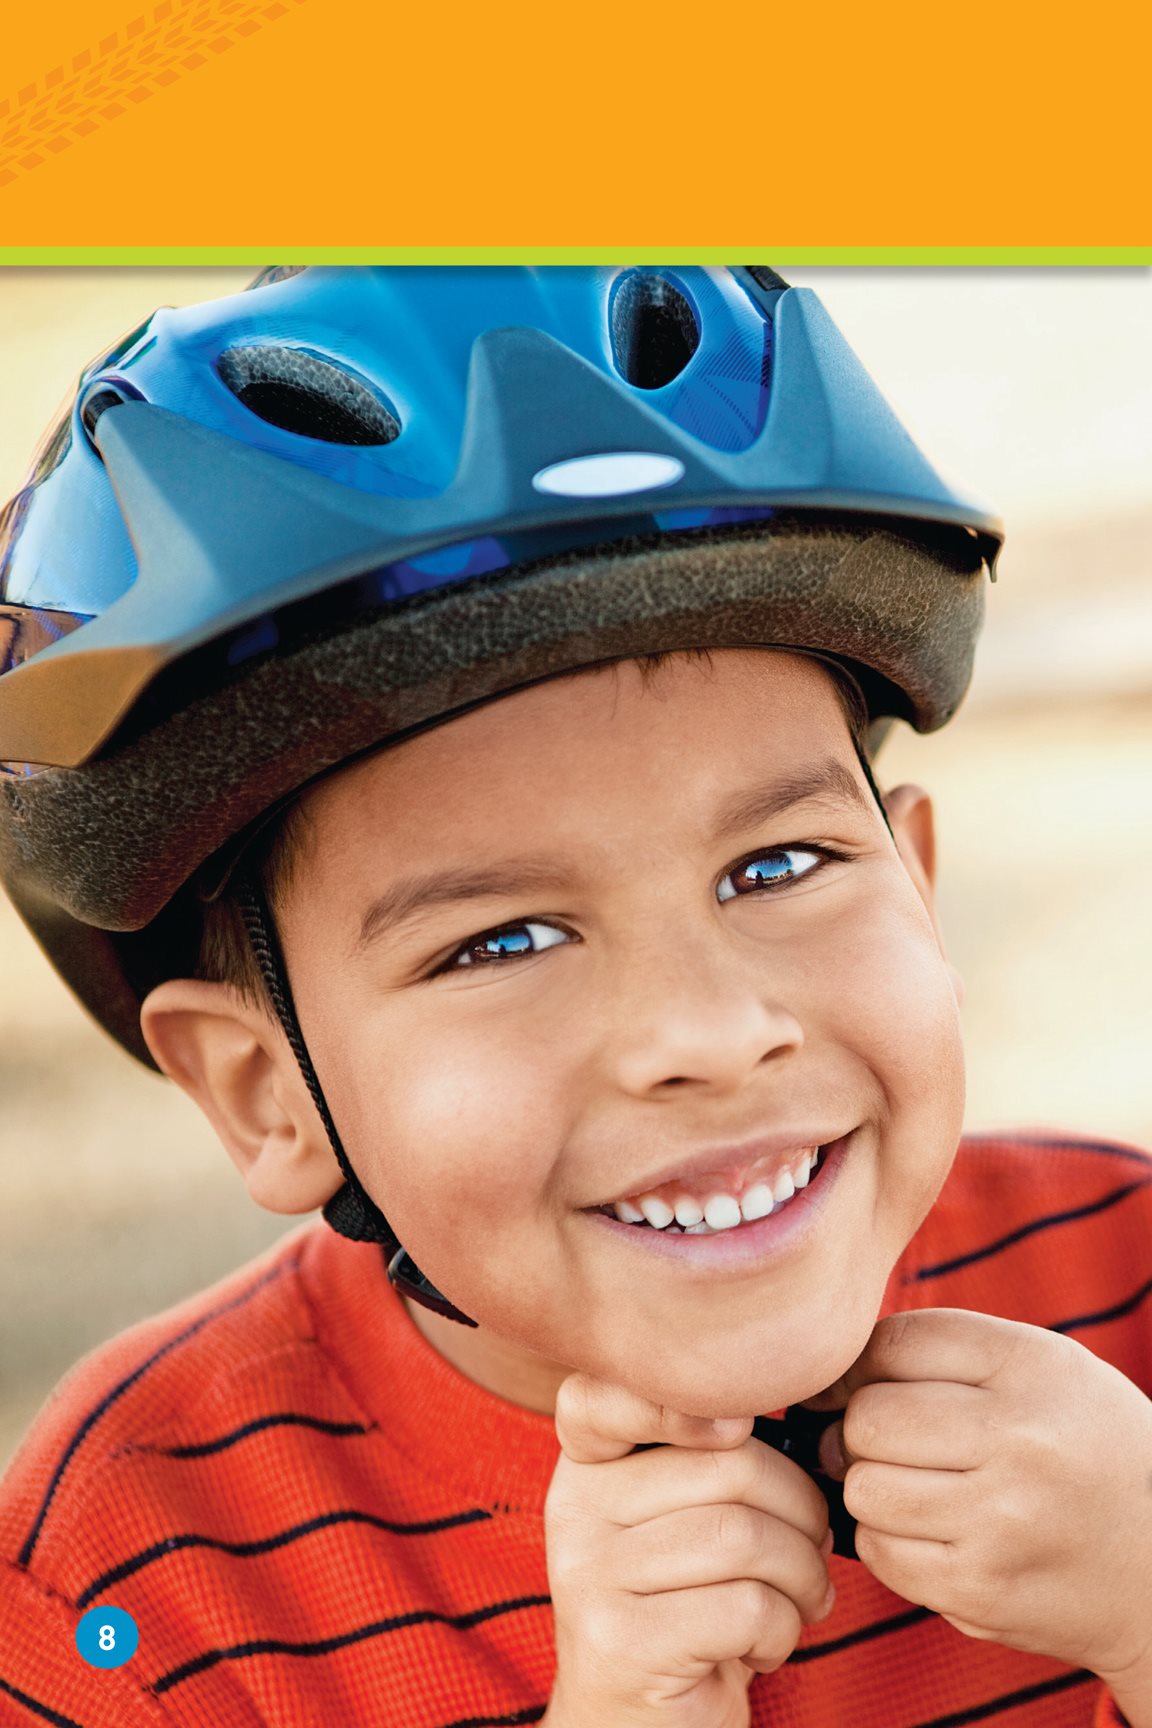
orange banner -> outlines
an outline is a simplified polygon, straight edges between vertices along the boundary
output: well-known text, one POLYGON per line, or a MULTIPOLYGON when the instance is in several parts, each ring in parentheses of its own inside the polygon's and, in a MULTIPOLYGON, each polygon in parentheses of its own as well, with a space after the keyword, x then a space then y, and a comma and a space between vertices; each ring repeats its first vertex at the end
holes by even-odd
POLYGON ((1113 5, 1093 11, 1091 32, 979 0, 950 15, 904 0, 888 7, 700 9, 691 14, 617 5, 377 8, 366 0, 164 0, 140 10, 137 0, 62 0, 50 7, 21 8, 7 25, 0 124, 0 246, 9 258, 17 248, 247 248, 254 258, 309 247, 715 248, 798 257, 813 248, 897 248, 1150 248, 1152 237, 1146 181, 1147 10, 1113 5))

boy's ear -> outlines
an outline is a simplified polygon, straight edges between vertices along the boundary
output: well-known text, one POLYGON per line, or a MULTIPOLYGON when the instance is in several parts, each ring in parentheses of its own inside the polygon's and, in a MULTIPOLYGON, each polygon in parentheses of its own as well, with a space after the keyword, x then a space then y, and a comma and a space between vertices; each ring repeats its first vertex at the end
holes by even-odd
POLYGON ((928 911, 958 1004, 963 1005, 964 983, 958 971, 947 959, 936 903, 937 862, 934 813, 930 796, 924 788, 914 784, 904 784, 882 794, 898 852, 928 911))
POLYGON ((141 1008, 141 1029, 149 1049, 163 1072, 176 1082, 200 1107, 239 1170, 254 1201, 272 1212, 296 1214, 321 1206, 341 1185, 342 1177, 318 1114, 280 1025, 226 984, 177 978, 161 984, 148 995, 141 1008))

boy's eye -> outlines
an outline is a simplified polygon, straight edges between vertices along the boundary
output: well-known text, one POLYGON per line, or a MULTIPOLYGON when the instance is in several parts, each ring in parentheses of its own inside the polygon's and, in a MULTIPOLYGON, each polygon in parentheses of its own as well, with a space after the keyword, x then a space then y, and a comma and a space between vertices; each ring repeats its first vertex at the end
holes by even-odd
MULTIPOLYGON (((775 847, 754 854, 737 865, 721 879, 716 890, 718 899, 724 901, 751 893, 771 891, 785 886, 833 859, 843 859, 847 856, 828 847, 775 847)), ((445 972, 468 966, 506 963, 579 938, 554 925, 533 921, 519 921, 479 934, 461 945, 437 970, 445 972)))
POLYGON ((509 925, 473 938, 459 949, 449 962, 449 968, 505 961, 571 940, 562 930, 547 924, 528 922, 509 925))
POLYGON ((769 890, 797 879, 822 863, 830 855, 820 851, 795 847, 784 847, 767 850, 743 861, 722 878, 717 889, 717 897, 723 901, 750 892, 769 890))

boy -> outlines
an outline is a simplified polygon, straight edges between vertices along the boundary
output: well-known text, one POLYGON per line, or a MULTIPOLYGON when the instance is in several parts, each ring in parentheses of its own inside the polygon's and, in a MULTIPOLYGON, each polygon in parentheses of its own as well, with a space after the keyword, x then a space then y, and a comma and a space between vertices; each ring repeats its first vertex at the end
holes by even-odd
POLYGON ((309 271, 259 280, 255 294, 157 319, 85 374, 74 413, 7 517, 0 753, 10 765, 0 839, 6 885, 55 963, 113 1034, 197 1099, 260 1205, 325 1216, 222 1284, 89 1356, 45 1409, 10 1472, 0 1507, 4 1586, 0 1695, 15 1722, 741 1727, 745 1724, 1152 1723, 1152 1343, 1146 1274, 1152 1169, 1134 1147, 965 1140, 957 991, 935 924, 932 807, 916 786, 877 793, 869 761, 895 714, 928 731, 951 716, 965 689, 999 525, 945 488, 897 427, 813 298, 764 271, 309 271), (828 1413, 817 1461, 795 1447, 804 1405, 828 1413))

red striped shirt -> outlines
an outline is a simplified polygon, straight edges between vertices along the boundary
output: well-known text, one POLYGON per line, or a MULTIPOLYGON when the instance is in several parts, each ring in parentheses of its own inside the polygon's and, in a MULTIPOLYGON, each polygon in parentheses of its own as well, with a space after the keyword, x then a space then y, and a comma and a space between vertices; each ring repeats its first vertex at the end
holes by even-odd
MULTIPOLYGON (((79 1363, 46 1404, 0 1488, 0 1723, 88 1728, 357 1728, 462 1728, 535 1722, 544 1713, 556 1667, 541 1515, 558 1450, 552 1418, 511 1405, 468 1381, 425 1342, 388 1284, 379 1248, 348 1242, 315 1223, 208 1291, 120 1336, 79 1363), (139 1651, 122 1669, 96 1670, 79 1659, 73 1641, 77 1619, 93 1602, 126 1608, 140 1627, 139 1651)), ((940 1197, 892 1273, 882 1312, 942 1306, 974 1309, 1070 1333, 1152 1395, 1152 1156, 1133 1147, 1049 1133, 965 1137, 940 1197)), ((1100 1728, 1123 1721, 1093 1674, 964 1636, 934 1614, 893 1594, 853 1559, 831 1558, 839 1598, 831 1618, 805 1630, 789 1663, 750 1685, 752 1728, 943 1728, 1002 1719, 1013 1728, 1100 1728)))

